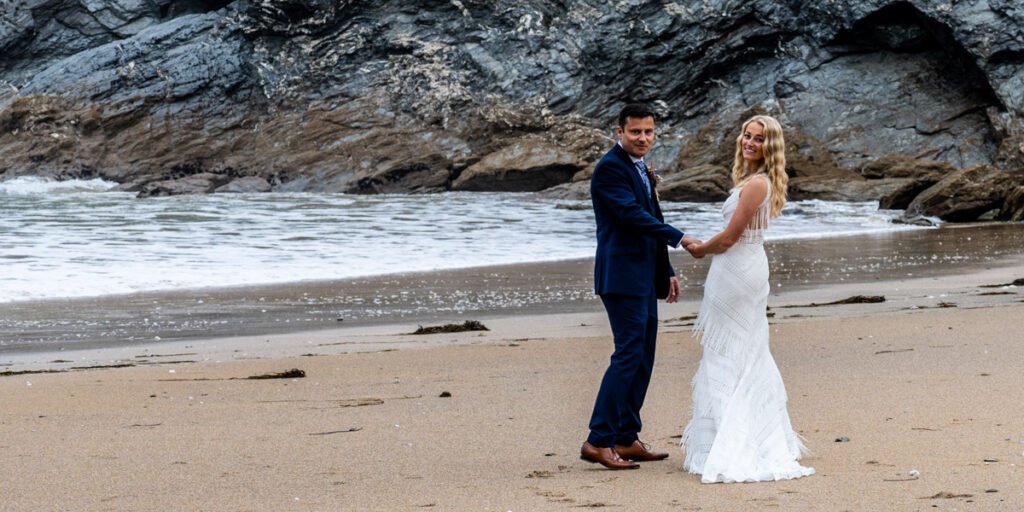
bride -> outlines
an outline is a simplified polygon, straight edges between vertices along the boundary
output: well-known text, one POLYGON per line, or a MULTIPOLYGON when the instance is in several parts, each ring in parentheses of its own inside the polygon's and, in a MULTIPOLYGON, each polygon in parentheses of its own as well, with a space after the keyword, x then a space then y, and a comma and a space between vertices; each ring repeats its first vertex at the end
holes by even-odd
POLYGON ((770 218, 777 217, 784 205, 788 180, 785 170, 784 140, 780 124, 773 117, 757 115, 745 122, 737 139, 732 178, 735 186, 723 207, 726 228, 703 243, 693 242, 686 249, 697 258, 713 254, 700 311, 694 330, 702 335, 703 356, 693 382, 693 416, 683 434, 681 445, 685 450, 684 470, 701 475, 703 483, 765 481, 796 478, 813 474, 815 469, 799 465, 797 461, 806 449, 791 425, 786 405, 787 397, 781 376, 769 349, 769 328, 766 315, 769 269, 763 246, 763 233, 768 227, 770 218))

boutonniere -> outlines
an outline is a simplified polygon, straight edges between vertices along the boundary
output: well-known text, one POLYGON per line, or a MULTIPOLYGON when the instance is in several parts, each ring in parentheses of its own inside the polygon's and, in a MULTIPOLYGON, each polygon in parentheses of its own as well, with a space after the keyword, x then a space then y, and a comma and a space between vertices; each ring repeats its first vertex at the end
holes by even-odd
POLYGON ((660 201, 660 196, 659 192, 657 188, 658 183, 661 181, 662 177, 657 171, 658 170, 653 165, 648 168, 648 172, 649 178, 652 184, 652 188, 654 197, 656 201, 660 201))
POLYGON ((652 166, 648 168, 648 174, 651 181, 655 186, 661 181, 662 177, 658 172, 657 168, 652 165, 652 166))

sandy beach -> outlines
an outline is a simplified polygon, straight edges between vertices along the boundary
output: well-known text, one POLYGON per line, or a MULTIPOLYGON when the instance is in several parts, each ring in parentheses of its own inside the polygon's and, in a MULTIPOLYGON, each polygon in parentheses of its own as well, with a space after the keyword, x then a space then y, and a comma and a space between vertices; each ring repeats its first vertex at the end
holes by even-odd
MULTIPOLYGON (((792 422, 814 453, 805 460, 818 474, 797 481, 709 486, 681 470, 680 433, 689 416, 689 385, 701 352, 688 330, 700 296, 693 291, 681 304, 662 305, 658 360, 645 407, 643 439, 672 456, 627 472, 610 472, 577 458, 596 390, 612 348, 608 327, 599 303, 461 312, 362 322, 350 326, 208 339, 195 337, 159 343, 5 352, 0 401, 4 404, 0 456, 5 472, 0 510, 442 510, 515 511, 593 509, 628 510, 1024 510, 1024 398, 1024 335, 1016 326, 1024 312, 1024 287, 1008 285, 1024 276, 1024 249, 1000 246, 991 259, 955 260, 881 273, 848 265, 844 279, 807 267, 772 290, 772 349, 787 385, 792 422), (490 331, 412 336, 418 325, 470 319, 481 320, 490 331), (810 307, 856 295, 885 295, 885 302, 810 307), (247 379, 295 368, 306 373, 303 378, 247 379), (80 364, 112 368, 71 369, 80 364)), ((978 230, 965 230, 950 236, 988 241, 978 230)), ((774 266, 794 258, 777 250, 770 257, 774 266)), ((830 262, 826 241, 814 257, 830 262)), ((873 250, 866 246, 857 252, 869 261, 873 250)), ((925 260, 933 247, 915 246, 925 260)), ((550 278, 553 287, 571 278, 550 278)))

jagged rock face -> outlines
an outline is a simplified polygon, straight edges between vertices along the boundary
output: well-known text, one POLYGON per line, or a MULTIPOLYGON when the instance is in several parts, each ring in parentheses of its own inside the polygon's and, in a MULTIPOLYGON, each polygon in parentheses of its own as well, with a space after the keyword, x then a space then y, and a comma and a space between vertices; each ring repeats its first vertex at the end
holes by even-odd
MULTIPOLYGON (((573 179, 564 152, 572 153, 575 167, 590 165, 613 143, 613 116, 626 101, 644 101, 658 110, 660 139, 650 158, 666 177, 703 164, 730 168, 739 123, 753 113, 774 114, 786 128, 789 169, 800 194, 820 198, 838 183, 848 183, 843 196, 878 198, 907 184, 864 179, 857 171, 885 154, 935 160, 959 169, 982 163, 1011 172, 1024 166, 1024 8, 1015 0, 951 3, 938 0, 830 2, 791 0, 778 2, 538 0, 331 1, 327 0, 13 0, 0 9, 0 174, 101 175, 141 190, 147 182, 181 178, 182 170, 264 179, 275 190, 312 190, 368 193, 447 190, 478 162, 498 160, 516 144, 534 137, 559 149, 531 162, 531 169, 561 169, 537 174, 543 185, 573 179)), ((485 188, 508 188, 498 178, 485 188)))

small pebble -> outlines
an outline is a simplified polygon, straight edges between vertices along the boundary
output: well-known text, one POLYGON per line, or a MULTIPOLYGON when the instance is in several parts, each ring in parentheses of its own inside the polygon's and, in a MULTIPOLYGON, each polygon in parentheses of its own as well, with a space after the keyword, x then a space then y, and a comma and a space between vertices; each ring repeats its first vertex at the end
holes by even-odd
POLYGON ((851 440, 846 436, 841 436, 837 438, 836 437, 835 442, 841 443, 848 442, 851 440))
POLYGON ((439 397, 444 398, 448 398, 452 397, 452 394, 451 393, 447 391, 443 391, 439 396, 439 397))
POLYGON ((915 469, 911 469, 908 474, 910 477, 917 478, 920 476, 920 472, 917 470, 915 469))

